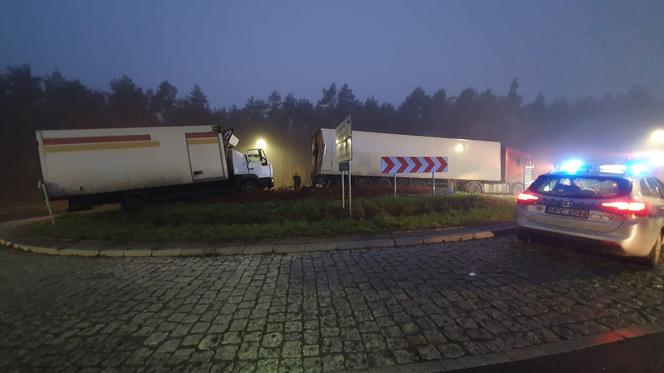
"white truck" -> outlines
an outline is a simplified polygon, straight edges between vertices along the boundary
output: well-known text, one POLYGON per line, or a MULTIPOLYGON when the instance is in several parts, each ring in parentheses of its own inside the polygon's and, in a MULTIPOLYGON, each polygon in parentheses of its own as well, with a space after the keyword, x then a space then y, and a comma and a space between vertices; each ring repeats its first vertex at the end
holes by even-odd
MULTIPOLYGON (((502 146, 500 142, 392 134, 361 131, 352 131, 352 184, 363 186, 375 185, 389 187, 393 183, 394 175, 381 173, 381 157, 447 157, 447 172, 436 173, 436 183, 473 193, 485 193, 518 194, 531 182, 532 162, 528 153, 502 146)), ((320 187, 337 185, 340 181, 340 173, 336 158, 335 130, 322 128, 312 137, 312 183, 314 187, 320 187)), ((397 173, 396 178, 398 185, 419 184, 431 184, 432 173, 397 173)))
POLYGON ((243 154, 235 149, 239 140, 233 135, 232 130, 221 131, 218 126, 179 126, 175 127, 156 127, 68 130, 41 130, 36 132, 42 176, 40 186, 49 200, 68 200, 70 210, 86 209, 96 205, 119 202, 124 210, 136 208, 152 200, 181 198, 185 196, 225 190, 236 190, 247 192, 273 187, 273 169, 262 149, 252 149, 243 154))

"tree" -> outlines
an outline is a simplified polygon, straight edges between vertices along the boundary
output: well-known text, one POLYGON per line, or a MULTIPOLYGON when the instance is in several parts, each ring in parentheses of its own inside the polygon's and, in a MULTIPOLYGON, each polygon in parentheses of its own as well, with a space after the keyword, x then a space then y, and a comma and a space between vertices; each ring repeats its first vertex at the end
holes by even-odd
POLYGON ((191 107, 203 110, 209 110, 208 100, 206 96, 198 84, 195 84, 187 98, 187 104, 191 107))
POLYGON ((150 108, 151 112, 156 114, 160 122, 167 122, 173 119, 171 117, 176 108, 177 100, 177 88, 171 84, 166 80, 160 83, 156 92, 152 97, 150 101, 150 108))
POLYGON ((210 121, 210 111, 207 97, 206 96, 199 85, 195 84, 190 92, 185 99, 180 102, 178 113, 178 120, 181 123, 196 124, 208 124, 210 121))
POLYGON ((430 111, 430 117, 426 128, 428 134, 444 136, 447 131, 446 115, 448 109, 447 94, 444 89, 439 89, 431 96, 430 111))
POLYGON ((337 101, 337 92, 336 85, 333 81, 327 89, 323 88, 322 91, 322 98, 318 102, 316 107, 320 110, 327 111, 331 111, 336 107, 337 101))
POLYGON ((276 91, 274 91, 268 96, 267 101, 269 107, 268 111, 270 118, 275 118, 278 116, 280 109, 281 111, 282 100, 281 95, 276 91))
POLYGON ((546 102, 544 96, 541 91, 539 92, 535 99, 530 104, 526 105, 526 110, 534 115, 540 116, 544 114, 546 107, 546 102))
POLYGON ((515 78, 514 77, 510 84, 510 87, 508 92, 507 99, 510 104, 515 107, 520 107, 522 102, 522 96, 518 94, 518 89, 519 85, 517 79, 515 78))
POLYGON ((114 119, 118 124, 125 125, 139 125, 148 120, 147 100, 141 88, 137 87, 133 81, 125 74, 121 78, 113 80, 110 84, 111 89, 111 93, 109 97, 109 104, 112 115, 114 119))
POLYGON ((41 78, 33 76, 29 65, 25 64, 18 66, 11 66, 7 67, 7 73, 4 75, 3 84, 5 86, 4 99, 6 114, 8 121, 5 125, 17 124, 31 118, 34 114, 33 109, 42 96, 41 78))
POLYGON ((357 109, 360 105, 352 91, 347 84, 343 84, 342 88, 340 90, 337 95, 337 101, 336 108, 338 115, 338 120, 340 120, 357 109))
POLYGON ((4 74, 0 73, 0 118, 3 118, 8 106, 7 100, 8 92, 8 84, 4 76, 4 74))
POLYGON ((287 94, 282 103, 281 107, 283 114, 285 118, 292 118, 296 115, 296 111, 297 101, 293 94, 289 93, 290 94, 287 94))
POLYGON ((269 107, 266 101, 261 99, 257 99, 252 96, 248 99, 244 109, 247 114, 247 119, 250 121, 262 120, 266 117, 269 107))
POLYGON ((430 111, 431 99, 421 87, 417 87, 413 91, 404 101, 399 108, 400 117, 402 118, 404 127, 408 126, 409 132, 414 133, 418 132, 421 133, 425 130, 423 124, 428 117, 430 111))
POLYGON ((363 110, 369 112, 377 112, 381 109, 380 108, 378 101, 373 97, 375 96, 370 96, 365 100, 363 110))
POLYGON ((105 99, 103 94, 85 87, 79 80, 68 80, 56 69, 50 74, 45 76, 43 80, 45 116, 49 119, 44 125, 50 128, 84 128, 101 124, 105 124, 107 118, 106 105, 105 99))

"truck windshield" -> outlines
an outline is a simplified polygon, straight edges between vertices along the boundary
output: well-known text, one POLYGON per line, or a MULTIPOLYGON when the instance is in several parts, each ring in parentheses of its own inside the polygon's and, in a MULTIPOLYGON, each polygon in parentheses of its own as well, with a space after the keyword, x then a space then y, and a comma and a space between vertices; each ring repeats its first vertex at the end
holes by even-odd
POLYGON ((551 174, 553 175, 542 175, 530 186, 529 190, 541 194, 545 195, 575 198, 611 198, 625 195, 631 192, 632 184, 630 180, 621 177, 589 176, 559 175, 551 174))
POLYGON ((261 162, 261 158, 260 151, 259 149, 250 149, 252 150, 248 150, 246 154, 247 160, 250 162, 261 162))

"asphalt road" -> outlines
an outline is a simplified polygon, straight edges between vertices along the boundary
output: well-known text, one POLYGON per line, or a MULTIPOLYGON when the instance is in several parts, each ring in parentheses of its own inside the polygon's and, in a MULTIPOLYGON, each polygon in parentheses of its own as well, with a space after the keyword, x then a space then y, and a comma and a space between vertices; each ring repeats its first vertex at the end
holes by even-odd
MULTIPOLYGON (((391 367, 428 361, 447 360, 569 340, 616 329, 664 320, 664 273, 632 262, 562 247, 527 245, 510 235, 498 238, 418 247, 324 252, 285 255, 161 258, 89 258, 50 256, 0 249, 0 371, 66 371, 70 370, 149 371, 308 372, 391 367)), ((563 362, 550 361, 548 367, 561 372, 594 366, 582 356, 591 350, 563 357, 570 369, 561 369, 563 362)), ((648 348, 619 349, 638 368, 637 359, 650 361, 648 348)))

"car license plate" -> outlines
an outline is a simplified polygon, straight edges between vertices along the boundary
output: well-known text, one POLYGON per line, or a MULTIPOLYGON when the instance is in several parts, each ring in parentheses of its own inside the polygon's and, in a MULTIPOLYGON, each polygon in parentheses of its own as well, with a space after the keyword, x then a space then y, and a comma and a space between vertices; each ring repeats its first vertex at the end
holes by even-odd
POLYGON ((550 214, 575 217, 586 219, 589 217, 589 210, 578 209, 553 206, 546 206, 545 213, 550 214))

